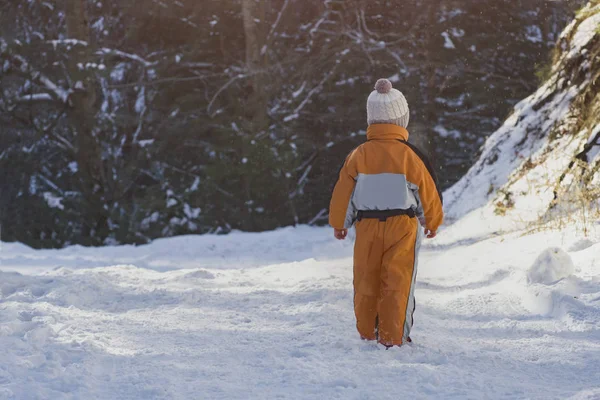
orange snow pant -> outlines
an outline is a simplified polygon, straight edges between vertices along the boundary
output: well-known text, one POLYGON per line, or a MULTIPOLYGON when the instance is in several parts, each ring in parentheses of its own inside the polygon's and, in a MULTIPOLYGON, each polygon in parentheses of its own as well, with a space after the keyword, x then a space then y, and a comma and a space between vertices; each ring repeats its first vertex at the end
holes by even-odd
POLYGON ((421 240, 417 219, 403 215, 388 218, 385 222, 378 219, 363 219, 356 223, 356 239, 354 253, 354 305, 358 331, 363 339, 376 340, 387 346, 400 345, 407 342, 413 322, 413 314, 415 307, 414 290, 417 268, 418 252, 421 240))

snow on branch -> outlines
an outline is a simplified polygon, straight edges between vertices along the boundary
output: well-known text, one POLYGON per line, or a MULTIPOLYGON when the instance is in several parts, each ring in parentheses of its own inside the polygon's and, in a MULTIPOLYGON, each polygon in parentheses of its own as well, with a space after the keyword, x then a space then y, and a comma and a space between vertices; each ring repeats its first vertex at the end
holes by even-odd
POLYGON ((72 46, 79 45, 87 47, 88 46, 88 42, 82 40, 74 39, 63 39, 59 40, 50 40, 46 42, 52 44, 55 50, 56 50, 57 46, 60 45, 72 46))
POLYGON ((69 91, 62 88, 58 86, 48 78, 44 75, 40 73, 35 73, 39 75, 38 80, 48 89, 52 91, 62 102, 67 103, 69 96, 69 91))
POLYGON ((323 14, 321 18, 317 21, 313 28, 310 29, 309 34, 312 36, 314 36, 318 31, 320 27, 324 22, 328 20, 330 14, 329 10, 323 14))
POLYGON ((13 58, 16 61, 18 69, 23 73, 27 73, 31 74, 31 78, 42 86, 43 86, 50 91, 54 98, 58 99, 64 103, 68 102, 70 92, 60 87, 40 72, 32 70, 29 64, 25 59, 25 58, 19 55, 14 55, 13 58))
POLYGON ((309 91, 304 99, 296 109, 289 115, 284 118, 284 122, 288 122, 292 120, 297 119, 301 110, 306 106, 313 96, 317 93, 323 88, 323 84, 333 75, 336 69, 337 64, 329 73, 325 75, 321 81, 314 87, 309 91))
MULTIPOLYGON (((150 62, 143 58, 138 55, 125 52, 115 49, 106 48, 102 48, 95 53, 98 55, 111 55, 116 56, 138 62, 142 64, 147 67, 156 64, 156 62, 150 62)), ((76 46, 74 45, 88 46, 88 42, 82 40, 72 39, 63 39, 59 40, 51 40, 46 42, 52 44, 56 51, 57 45, 76 46)))
POLYGON ((213 63, 199 62, 186 62, 182 64, 182 66, 190 68, 210 68, 214 66, 214 64, 213 63))
POLYGON ((37 93, 35 94, 31 94, 19 97, 15 99, 16 102, 21 103, 42 102, 53 101, 54 99, 50 94, 46 93, 37 93))
POLYGON ((119 50, 106 48, 103 48, 96 52, 97 55, 111 55, 128 59, 134 61, 138 62, 147 67, 151 66, 156 64, 156 62, 150 62, 143 58, 135 54, 127 53, 119 50))

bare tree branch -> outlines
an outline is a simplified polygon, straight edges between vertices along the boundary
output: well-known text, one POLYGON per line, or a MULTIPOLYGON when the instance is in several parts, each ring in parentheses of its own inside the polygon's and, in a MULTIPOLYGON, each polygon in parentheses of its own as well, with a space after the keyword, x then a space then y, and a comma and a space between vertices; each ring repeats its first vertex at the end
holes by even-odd
POLYGON ((246 78, 248 76, 245 74, 240 74, 232 78, 219 89, 215 94, 209 103, 207 107, 207 113, 211 115, 213 118, 215 114, 211 113, 211 109, 214 103, 220 94, 232 84, 237 80, 246 78))
POLYGON ((261 55, 265 55, 273 39, 273 36, 280 22, 282 16, 289 4, 290 0, 285 0, 285 1, 280 10, 276 19, 276 20, 272 26, 270 31, 261 50, 261 55))

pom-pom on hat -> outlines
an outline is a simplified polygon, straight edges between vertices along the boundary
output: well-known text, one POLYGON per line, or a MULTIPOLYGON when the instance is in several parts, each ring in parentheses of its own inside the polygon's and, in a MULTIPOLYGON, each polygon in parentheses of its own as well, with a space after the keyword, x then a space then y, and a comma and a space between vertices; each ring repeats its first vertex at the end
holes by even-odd
POLYGON ((368 98, 367 103, 367 114, 368 124, 395 124, 407 128, 409 121, 409 109, 408 104, 403 94, 393 87, 392 83, 387 79, 379 79, 375 85, 375 89, 368 98))

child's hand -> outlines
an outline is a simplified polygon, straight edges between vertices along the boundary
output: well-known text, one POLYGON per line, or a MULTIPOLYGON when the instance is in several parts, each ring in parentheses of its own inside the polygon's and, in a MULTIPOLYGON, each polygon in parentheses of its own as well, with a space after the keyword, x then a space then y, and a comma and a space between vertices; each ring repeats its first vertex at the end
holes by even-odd
POLYGON ((431 231, 427 229, 425 229, 425 234, 426 238, 431 239, 435 238, 437 234, 436 231, 431 231))
POLYGON ((340 240, 344 240, 346 237, 348 233, 348 229, 335 229, 334 227, 334 235, 336 239, 340 240))

